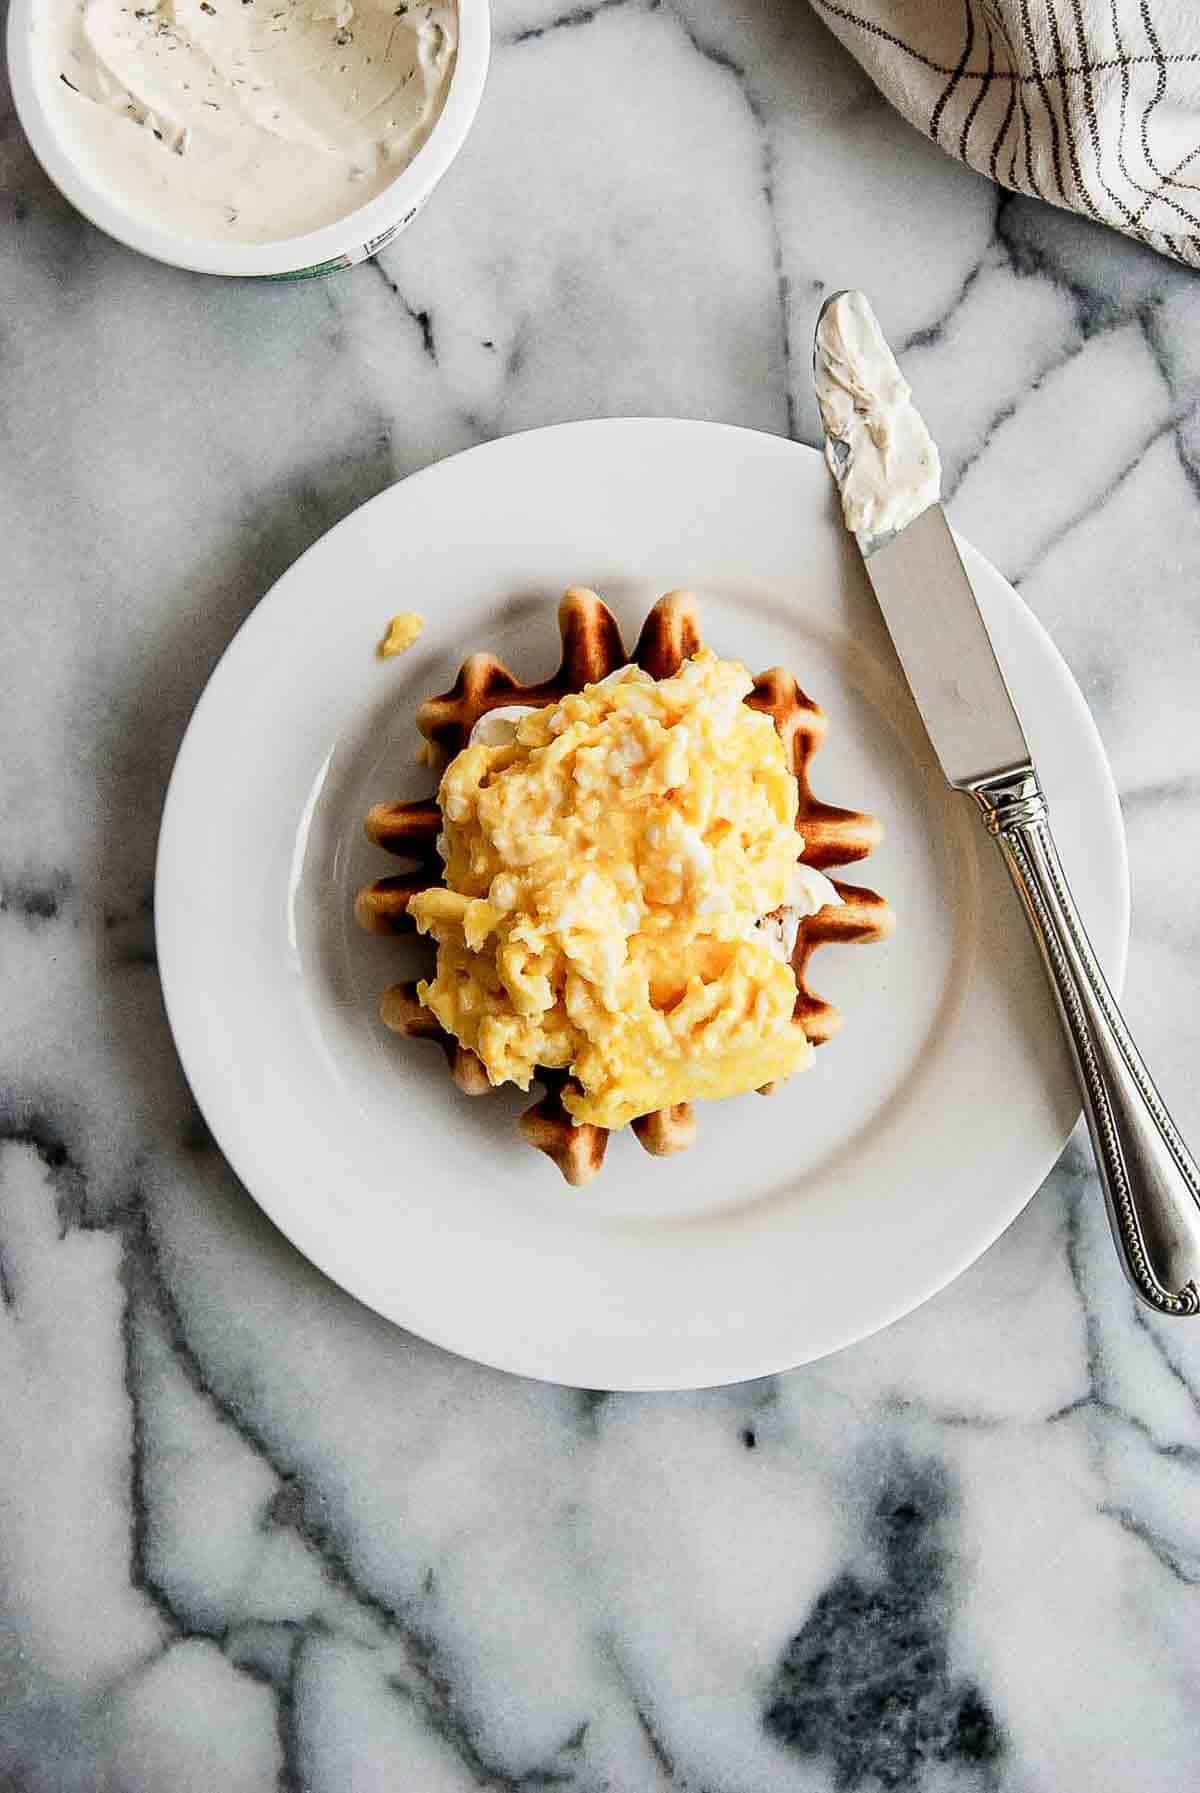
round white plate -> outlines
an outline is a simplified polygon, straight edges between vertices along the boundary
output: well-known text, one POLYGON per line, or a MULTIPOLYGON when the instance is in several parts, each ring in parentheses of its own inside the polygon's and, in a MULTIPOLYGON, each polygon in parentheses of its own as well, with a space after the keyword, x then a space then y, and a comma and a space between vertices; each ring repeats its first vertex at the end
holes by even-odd
MULTIPOLYGON (((172 1027, 194 1093, 219 1143, 255 1198, 303 1252, 361 1300, 426 1338, 499 1367, 568 1383, 614 1389, 680 1388, 755 1377, 817 1357, 881 1327, 925 1299, 976 1258, 1016 1215, 1055 1162, 1080 1103, 1019 905, 968 801, 945 789, 816 453, 780 439, 704 422, 621 420, 561 426, 496 442, 436 466, 378 496, 325 536, 282 578, 236 636, 198 704, 171 780, 159 849, 156 906, 160 966, 172 1027), (456 1092, 437 1048, 391 1035, 375 1019, 379 992, 421 962, 423 944, 364 937, 351 920, 354 890, 391 863, 362 837, 361 817, 375 799, 428 794, 431 778, 415 764, 417 702, 448 685, 468 650, 494 648, 525 679, 557 664, 556 600, 572 582, 595 586, 632 636, 658 594, 684 584, 698 592, 707 641, 757 670, 781 662, 829 713, 829 735, 812 768, 817 794, 884 819, 886 842, 851 876, 887 894, 899 923, 886 944, 825 950, 812 962, 812 984, 842 1008, 846 1026, 780 1094, 700 1106, 698 1144, 667 1161, 647 1157, 629 1132, 612 1138, 601 1177, 576 1192, 514 1130, 524 1098, 508 1090, 472 1100, 456 1092), (403 659, 381 664, 373 651, 391 613, 413 607, 428 619, 422 639, 403 659)), ((1000 576, 969 549, 966 560, 1041 766, 1061 849, 1101 960, 1119 987, 1129 924, 1125 845, 1111 774, 1081 695, 1048 637, 1000 576)))

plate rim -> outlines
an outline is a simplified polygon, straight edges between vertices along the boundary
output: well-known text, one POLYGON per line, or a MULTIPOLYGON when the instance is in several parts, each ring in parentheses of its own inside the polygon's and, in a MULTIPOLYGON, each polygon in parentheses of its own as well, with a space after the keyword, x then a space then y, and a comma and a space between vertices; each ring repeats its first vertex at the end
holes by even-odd
MULTIPOLYGON (((278 575, 240 624, 209 673, 180 742, 164 795, 155 865, 154 920, 162 994, 176 1052, 190 1091, 223 1157, 249 1195, 285 1237, 321 1272, 369 1309, 441 1349, 491 1368, 562 1386, 594 1386, 628 1392, 681 1391, 753 1380, 826 1357, 882 1330, 932 1298, 980 1258, 1025 1209, 1059 1159, 1075 1123, 1050 1155, 1025 1193, 1004 1203, 947 1270, 943 1265, 920 1281, 920 1292, 913 1296, 912 1285, 879 1317, 849 1323, 838 1338, 822 1350, 782 1364, 776 1356, 713 1376, 623 1373, 618 1379, 568 1383, 541 1364, 519 1361, 521 1352, 493 1351, 440 1334, 439 1329, 380 1306, 363 1289, 352 1258, 344 1258, 337 1229, 318 1235, 309 1214, 288 1206, 285 1194, 261 1180, 245 1135, 226 1128, 227 1110, 217 1122, 198 1092, 185 1040, 190 1035, 179 996, 184 980, 176 978, 171 896, 175 869, 183 857, 173 844, 181 829, 179 792, 191 775, 210 707, 219 702, 221 675, 245 639, 269 628, 288 600, 292 576, 338 531, 357 523, 364 512, 394 500, 395 493, 463 461, 501 454, 513 443, 528 438, 635 431, 700 432, 737 441, 747 438, 801 456, 819 456, 819 451, 793 439, 738 425, 687 418, 624 417, 577 420, 517 431, 445 456, 392 483, 330 526, 278 575), (226 1142, 231 1130, 237 1136, 233 1150, 226 1142)), ((982 554, 965 544, 967 557, 982 564, 1021 613, 1039 650, 1060 674, 1100 770, 1111 815, 1118 860, 1112 867, 1119 923, 1116 955, 1107 967, 1114 989, 1119 996, 1128 963, 1131 899, 1128 847, 1116 784, 1099 729, 1071 669, 1044 625, 1016 590, 982 554)))

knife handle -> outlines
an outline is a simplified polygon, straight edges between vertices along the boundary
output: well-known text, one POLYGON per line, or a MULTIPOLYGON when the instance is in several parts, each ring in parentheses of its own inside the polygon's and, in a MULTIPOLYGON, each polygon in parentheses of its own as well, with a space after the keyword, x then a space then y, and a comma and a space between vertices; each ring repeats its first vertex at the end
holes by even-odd
POLYGON ((1115 1241, 1127 1276, 1140 1298, 1160 1314, 1184 1316, 1200 1313, 1200 1174, 1151 1079, 1097 961, 1066 880, 1050 830, 1047 805, 1035 772, 1028 766, 982 783, 972 791, 1004 856, 1044 962, 1072 1050, 1115 1241))

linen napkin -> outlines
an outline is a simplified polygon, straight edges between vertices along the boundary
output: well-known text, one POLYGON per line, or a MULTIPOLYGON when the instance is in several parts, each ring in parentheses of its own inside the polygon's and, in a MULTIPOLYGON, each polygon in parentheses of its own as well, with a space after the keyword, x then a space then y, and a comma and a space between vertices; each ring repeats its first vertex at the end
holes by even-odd
POLYGON ((1102 221, 1187 264, 1200 267, 1200 0, 812 0, 817 10, 898 109, 937 144, 1001 184, 1102 221))

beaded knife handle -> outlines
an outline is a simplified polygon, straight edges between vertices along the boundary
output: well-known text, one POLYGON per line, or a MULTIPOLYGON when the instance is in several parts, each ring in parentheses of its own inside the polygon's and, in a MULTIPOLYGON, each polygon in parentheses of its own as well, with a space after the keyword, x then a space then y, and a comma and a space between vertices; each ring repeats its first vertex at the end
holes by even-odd
POLYGON ((1140 1298, 1160 1314, 1183 1316, 1200 1314, 1200 1175, 1139 1054, 1092 949, 1061 866, 1049 825, 1047 805, 1035 772, 1027 767, 974 787, 973 793, 1003 854, 1041 954, 1071 1046, 1114 1237, 1126 1274, 1140 1298))

